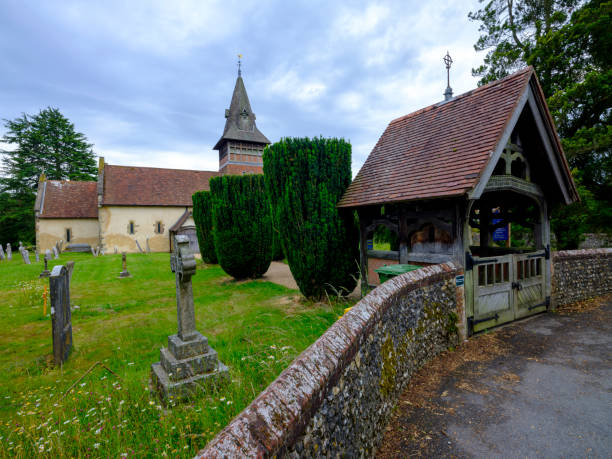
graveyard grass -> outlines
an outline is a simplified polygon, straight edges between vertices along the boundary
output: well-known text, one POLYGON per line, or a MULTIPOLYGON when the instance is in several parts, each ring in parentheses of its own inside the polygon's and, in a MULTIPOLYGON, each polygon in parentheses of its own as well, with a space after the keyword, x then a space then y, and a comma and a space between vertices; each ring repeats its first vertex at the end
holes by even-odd
POLYGON ((341 314, 346 304, 307 303, 296 291, 262 280, 235 282, 216 266, 204 266, 199 261, 197 274, 192 278, 198 330, 206 336, 222 362, 230 367, 231 383, 202 394, 190 402, 166 409, 150 394, 148 384, 151 364, 158 361, 160 348, 167 345, 167 336, 177 332, 174 274, 170 271, 169 254, 129 254, 127 266, 133 277, 120 280, 121 256, 112 254, 95 258, 90 254, 62 254, 60 260, 52 260, 48 268, 72 260, 76 262, 71 288, 74 351, 62 368, 53 367, 51 328, 48 304, 47 315, 43 315, 43 290, 49 279, 38 279, 43 263, 24 264, 16 251, 11 262, 0 261, 0 445, 0 457, 191 457, 247 405, 303 350, 318 338, 341 314), (118 376, 98 365, 64 396, 69 387, 99 361, 118 376))

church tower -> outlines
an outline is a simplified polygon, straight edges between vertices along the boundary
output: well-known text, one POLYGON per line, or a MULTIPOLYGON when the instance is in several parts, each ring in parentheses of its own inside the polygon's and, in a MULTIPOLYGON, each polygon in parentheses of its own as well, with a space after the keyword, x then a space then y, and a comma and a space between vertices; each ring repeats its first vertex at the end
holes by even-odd
POLYGON ((249 173, 263 174, 263 148, 271 142, 258 130, 255 121, 256 117, 252 111, 241 74, 241 61, 238 60, 238 74, 229 109, 224 110, 226 121, 223 135, 216 144, 214 149, 219 151, 219 172, 224 175, 239 175, 249 173))

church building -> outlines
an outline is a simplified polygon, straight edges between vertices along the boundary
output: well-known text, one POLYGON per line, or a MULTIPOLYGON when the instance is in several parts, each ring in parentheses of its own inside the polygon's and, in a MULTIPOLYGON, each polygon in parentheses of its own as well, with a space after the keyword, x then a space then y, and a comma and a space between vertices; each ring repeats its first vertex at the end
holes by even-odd
POLYGON ((40 177, 35 205, 36 245, 38 251, 43 252, 62 240, 65 247, 103 247, 105 251, 132 252, 144 251, 163 252, 171 250, 171 237, 176 234, 189 235, 193 251, 197 251, 197 239, 195 235, 195 224, 191 215, 193 192, 209 189, 209 179, 217 175, 263 173, 263 148, 271 142, 257 128, 239 66, 238 74, 229 109, 224 110, 226 121, 223 134, 214 147, 219 153, 219 171, 201 171, 113 165, 108 164, 100 156, 97 182, 46 180, 44 173, 40 177))

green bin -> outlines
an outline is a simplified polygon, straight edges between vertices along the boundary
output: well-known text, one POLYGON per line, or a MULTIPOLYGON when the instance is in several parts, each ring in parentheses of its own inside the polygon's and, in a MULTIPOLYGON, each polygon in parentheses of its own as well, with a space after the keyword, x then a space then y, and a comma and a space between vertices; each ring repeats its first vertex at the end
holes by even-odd
POLYGON ((379 268, 374 271, 379 275, 380 282, 383 283, 392 278, 398 275, 415 270, 422 268, 422 266, 413 265, 407 264, 397 264, 393 265, 386 265, 379 268))

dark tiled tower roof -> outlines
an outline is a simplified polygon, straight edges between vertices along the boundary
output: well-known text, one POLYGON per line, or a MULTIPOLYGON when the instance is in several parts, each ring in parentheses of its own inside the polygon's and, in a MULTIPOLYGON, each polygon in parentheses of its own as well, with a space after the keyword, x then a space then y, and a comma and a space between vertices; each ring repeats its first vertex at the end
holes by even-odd
POLYGON ((267 146, 270 142, 258 129, 255 122, 256 117, 251 108, 245 86, 242 77, 239 75, 236 82, 231 101, 230 108, 225 112, 226 122, 223 134, 215 146, 214 150, 220 150, 224 142, 230 140, 249 143, 254 143, 267 146))

